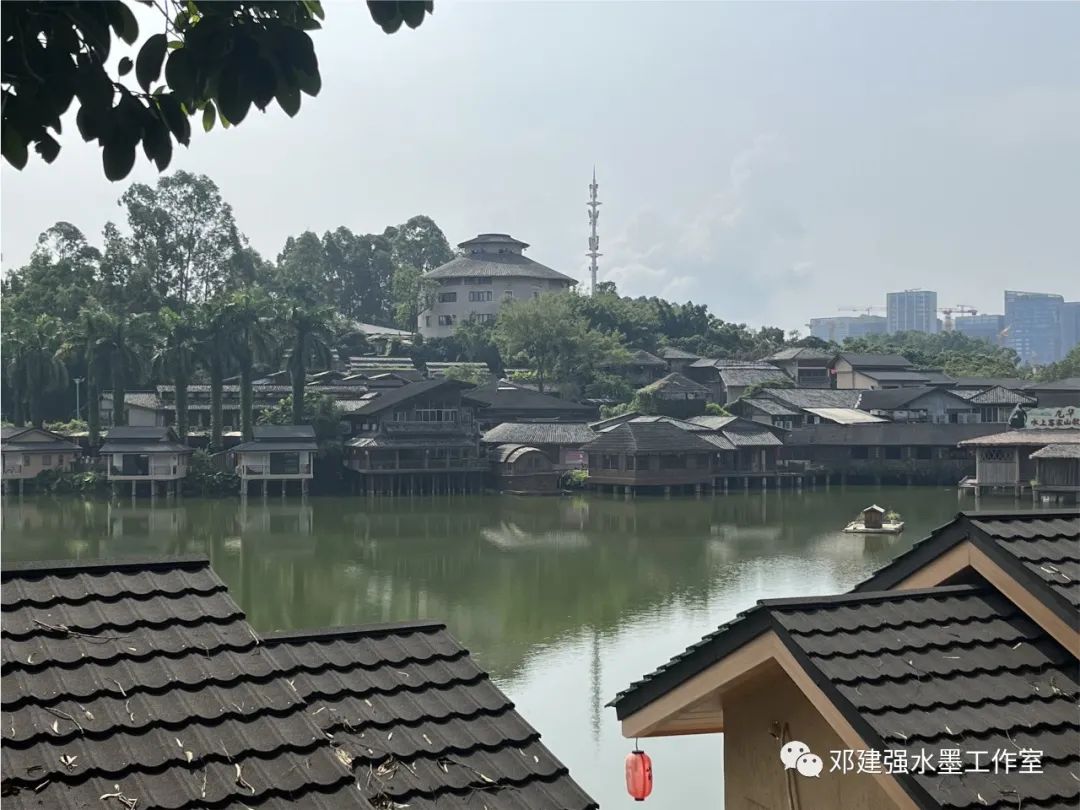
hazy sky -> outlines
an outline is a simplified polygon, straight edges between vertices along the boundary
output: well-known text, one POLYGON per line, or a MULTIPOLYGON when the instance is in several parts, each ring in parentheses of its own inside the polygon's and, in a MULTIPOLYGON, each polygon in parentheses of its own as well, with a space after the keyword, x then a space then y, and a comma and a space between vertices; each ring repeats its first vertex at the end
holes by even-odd
MULTIPOLYGON (((585 281, 587 182, 595 162, 601 187, 601 275, 629 294, 655 294, 707 303, 723 319, 796 328, 843 305, 883 304, 886 290, 919 287, 939 290, 939 301, 1000 313, 1005 286, 1080 297, 1080 4, 955 4, 461 3, 441 2, 420 29, 386 36, 369 20, 364 4, 329 1, 325 31, 315 33, 324 90, 291 121, 276 107, 264 115, 254 110, 238 129, 195 134, 191 148, 177 150, 172 166, 211 175, 235 209, 237 221, 257 249, 273 258, 288 235, 343 226, 372 232, 421 212, 433 216, 453 243, 485 231, 506 231, 532 244, 528 255, 585 281)), ((70 120, 57 163, 2 170, 3 266, 24 263, 39 232, 57 220, 70 220, 97 243, 105 221, 123 219, 116 203, 125 186, 104 180, 98 149, 82 142, 70 120)), ((152 181, 155 176, 141 154, 131 180, 152 181)))

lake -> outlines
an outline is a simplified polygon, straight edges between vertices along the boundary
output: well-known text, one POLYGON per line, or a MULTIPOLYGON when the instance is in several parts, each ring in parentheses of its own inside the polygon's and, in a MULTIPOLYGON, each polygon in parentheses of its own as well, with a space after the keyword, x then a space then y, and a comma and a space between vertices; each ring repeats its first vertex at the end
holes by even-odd
MULTIPOLYGON (((634 742, 622 739, 613 710, 603 707, 618 691, 759 599, 842 592, 973 502, 958 502, 954 488, 833 488, 829 491, 744 492, 707 498, 616 498, 600 496, 531 499, 500 496, 376 499, 357 498, 239 499, 107 503, 9 496, 2 511, 3 561, 206 554, 258 631, 428 618, 444 620, 514 701, 577 780, 604 808, 631 806, 623 785, 623 758, 634 742), (843 535, 839 529, 870 502, 901 512, 908 528, 900 537, 843 535)), ((722 737, 714 735, 644 741, 657 777, 650 807, 721 806, 722 737)), ((1031 508, 1030 500, 982 498, 981 508, 1031 508)))

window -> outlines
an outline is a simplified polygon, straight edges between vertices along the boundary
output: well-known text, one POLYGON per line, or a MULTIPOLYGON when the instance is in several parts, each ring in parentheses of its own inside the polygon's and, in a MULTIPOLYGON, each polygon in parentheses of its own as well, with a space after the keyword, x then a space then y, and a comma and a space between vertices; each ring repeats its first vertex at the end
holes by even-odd
MULTIPOLYGON (((438 295, 438 303, 452 303, 457 301, 457 292, 440 292, 438 295)), ((472 298, 473 293, 470 293, 470 300, 474 300, 472 298)))
POLYGON ((869 448, 862 446, 851 447, 851 459, 869 459, 869 448))
POLYGON ((472 313, 469 319, 483 323, 489 322, 493 322, 497 319, 497 315, 489 313, 472 313))
POLYGON ((299 473, 299 469, 300 461, 298 452, 272 452, 269 458, 269 472, 273 475, 294 475, 299 473))
POLYGON ((42 467, 51 467, 52 463, 52 454, 42 454, 42 467))
POLYGON ((982 452, 982 460, 986 462, 1012 462, 1014 458, 1013 448, 985 448, 982 452))
POLYGON ((466 277, 463 282, 467 285, 488 285, 492 284, 492 277, 466 277))
POLYGON ((513 290, 505 290, 503 294, 503 299, 504 301, 513 299, 513 290))
POLYGON ((899 460, 903 458, 902 447, 898 446, 888 446, 884 448, 884 458, 888 460, 899 460))
POLYGON ((469 291, 469 302, 488 302, 492 300, 493 294, 491 290, 483 290, 479 291, 469 291))
POLYGON ((619 470, 619 458, 617 455, 605 454, 602 457, 602 468, 606 470, 619 470))
POLYGON ((30 456, 26 454, 25 453, 22 457, 22 462, 23 466, 29 466, 30 464, 30 456))
POLYGON ((395 412, 395 420, 400 416, 400 420, 433 423, 455 423, 458 419, 458 410, 455 408, 446 408, 431 407, 427 408, 418 408, 411 412, 403 411, 395 412))
POLYGON ((425 316, 425 326, 430 328, 431 324, 431 316, 425 316))
POLYGON ((933 458, 932 448, 930 447, 919 446, 915 448, 915 458, 919 460, 929 460, 933 458))
POLYGON ((532 292, 532 297, 537 300, 540 296, 540 291, 536 289, 535 288, 532 292))
POLYGON ((635 470, 635 457, 631 455, 626 457, 626 470, 635 470))
POLYGON ((438 315, 438 324, 441 326, 454 326, 455 315, 438 315))

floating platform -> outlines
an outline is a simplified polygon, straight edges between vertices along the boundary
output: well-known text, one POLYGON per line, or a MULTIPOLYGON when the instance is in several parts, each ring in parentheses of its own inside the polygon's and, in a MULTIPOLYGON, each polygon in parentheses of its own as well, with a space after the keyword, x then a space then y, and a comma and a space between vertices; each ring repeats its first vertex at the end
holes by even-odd
POLYGON ((903 521, 892 523, 884 522, 880 528, 869 528, 859 521, 852 521, 843 529, 843 533, 871 534, 898 534, 902 532, 905 525, 903 521))

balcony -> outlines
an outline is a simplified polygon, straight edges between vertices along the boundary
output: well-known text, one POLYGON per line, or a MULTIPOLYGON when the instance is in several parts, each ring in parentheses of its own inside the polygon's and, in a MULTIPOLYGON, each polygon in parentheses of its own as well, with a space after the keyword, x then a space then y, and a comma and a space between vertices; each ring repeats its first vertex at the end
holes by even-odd
POLYGON ((433 422, 413 420, 406 421, 386 421, 381 424, 381 432, 390 435, 417 434, 437 434, 441 435, 454 434, 466 434, 470 432, 472 427, 472 423, 452 422, 433 422))

